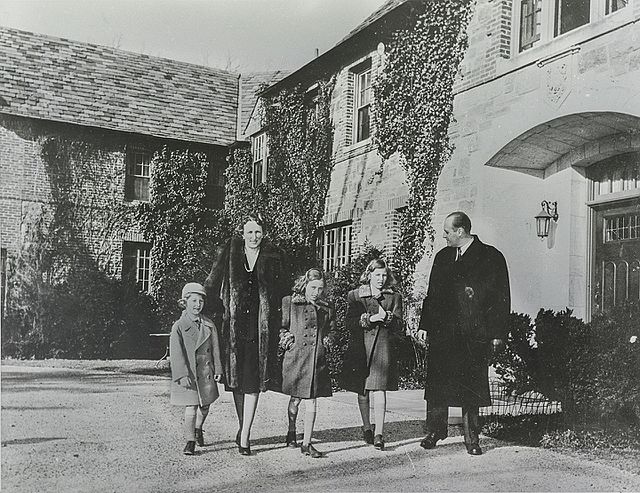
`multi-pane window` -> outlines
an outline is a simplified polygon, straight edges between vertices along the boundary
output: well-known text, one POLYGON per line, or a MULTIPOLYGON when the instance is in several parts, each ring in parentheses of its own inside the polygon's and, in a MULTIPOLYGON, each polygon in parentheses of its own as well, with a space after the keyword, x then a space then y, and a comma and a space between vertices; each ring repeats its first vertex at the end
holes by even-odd
POLYGON ((628 0, 606 0, 605 9, 605 15, 615 12, 627 6, 628 4, 628 0))
POLYGON ((147 150, 136 148, 129 148, 127 154, 127 171, 125 183, 125 199, 129 201, 135 200, 144 201, 149 201, 149 182, 151 174, 151 153, 147 150))
POLYGON ((267 179, 268 155, 268 145, 266 131, 252 137, 252 183, 254 187, 256 187, 261 184, 266 183, 267 179))
POLYGON ((604 242, 611 242, 627 240, 632 240, 640 238, 640 214, 634 213, 605 217, 604 232, 604 242))
POLYGON ((632 153, 627 155, 618 157, 616 166, 597 166, 592 173, 594 189, 594 197, 596 199, 605 195, 616 194, 640 189, 640 155, 632 153))
POLYGON ((526 50, 534 45, 540 38, 540 28, 542 0, 522 0, 521 5, 520 36, 520 51, 526 50))
POLYGON ((629 300, 640 300, 640 153, 633 152, 614 156, 587 168, 587 174, 593 185, 589 195, 589 204, 592 208, 593 222, 592 278, 591 287, 592 312, 611 309, 629 300))
POLYGON ((324 229, 322 234, 321 255, 323 267, 325 271, 331 271, 347 264, 351 261, 352 247, 352 224, 346 224, 324 229))
POLYGON ((123 278, 136 283, 140 290, 147 292, 150 290, 151 275, 151 245, 147 243, 137 242, 124 242, 123 247, 123 278))
POLYGON ((541 42, 546 42, 580 27, 599 20, 608 15, 627 7, 629 0, 519 0, 519 51, 524 51, 541 42))
POLYGON ((355 129, 356 127, 355 141, 358 142, 369 138, 370 134, 370 110, 372 94, 371 83, 371 67, 355 74, 355 129))

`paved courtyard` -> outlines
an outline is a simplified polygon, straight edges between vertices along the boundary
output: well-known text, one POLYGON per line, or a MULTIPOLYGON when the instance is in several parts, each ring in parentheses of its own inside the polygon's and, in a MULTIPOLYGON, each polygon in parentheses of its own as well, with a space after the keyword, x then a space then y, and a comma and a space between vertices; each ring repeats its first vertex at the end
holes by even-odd
POLYGON ((478 458, 467 455, 460 437, 450 437, 431 452, 418 447, 422 431, 424 404, 421 391, 391 392, 386 430, 387 450, 380 452, 361 442, 358 411, 354 394, 338 393, 332 399, 320 399, 315 446, 327 455, 321 459, 304 458, 298 450, 284 448, 282 441, 286 428, 286 396, 268 392, 262 396, 251 439, 253 457, 240 457, 233 442, 237 426, 231 396, 227 392, 214 404, 205 428, 206 447, 193 457, 182 456, 181 408, 168 405, 168 378, 103 371, 2 365, 2 489, 7 492, 130 491, 150 492, 199 491, 528 491, 640 491, 640 477, 612 467, 535 448, 515 446, 484 437, 480 442, 486 453, 478 458))

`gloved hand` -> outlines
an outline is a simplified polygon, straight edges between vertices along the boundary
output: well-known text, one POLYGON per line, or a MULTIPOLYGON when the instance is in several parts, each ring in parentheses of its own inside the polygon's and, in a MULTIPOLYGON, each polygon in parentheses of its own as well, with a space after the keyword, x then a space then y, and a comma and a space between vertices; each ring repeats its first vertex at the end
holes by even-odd
POLYGON ((284 351, 290 350, 295 341, 295 337, 291 333, 287 331, 282 331, 281 334, 279 344, 281 349, 284 351))
POLYGON ((185 376, 181 378, 180 378, 177 383, 182 387, 189 389, 194 387, 192 380, 189 376, 185 376))

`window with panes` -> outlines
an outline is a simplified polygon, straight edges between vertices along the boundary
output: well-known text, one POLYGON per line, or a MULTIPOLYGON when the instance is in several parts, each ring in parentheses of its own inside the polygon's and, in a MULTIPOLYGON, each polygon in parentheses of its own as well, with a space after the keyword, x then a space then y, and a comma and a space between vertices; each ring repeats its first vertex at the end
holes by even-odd
POLYGON ((370 67, 355 73, 355 113, 354 117, 355 129, 355 142, 359 142, 370 138, 370 110, 372 98, 371 77, 371 68, 370 67))
POLYGON ((149 292, 151 285, 151 244, 142 242, 129 242, 127 241, 123 243, 123 252, 122 275, 123 279, 136 284, 141 291, 149 292))
POLYGON ((252 137, 252 183, 255 188, 261 184, 266 183, 267 179, 268 157, 269 157, 268 150, 268 144, 266 132, 263 132, 252 137))
POLYGON ((149 201, 149 183, 151 175, 151 152, 145 149, 134 147, 127 148, 127 160, 125 184, 125 199, 129 201, 137 200, 142 201, 149 201))
POLYGON ((592 312, 610 309, 629 300, 640 301, 640 153, 634 152, 611 157, 587 169, 591 184, 589 205, 593 212, 593 252, 592 299, 592 312))
POLYGON ((320 256, 324 271, 332 271, 347 264, 351 261, 352 253, 352 223, 346 223, 339 225, 325 228, 322 232, 320 247, 320 256))

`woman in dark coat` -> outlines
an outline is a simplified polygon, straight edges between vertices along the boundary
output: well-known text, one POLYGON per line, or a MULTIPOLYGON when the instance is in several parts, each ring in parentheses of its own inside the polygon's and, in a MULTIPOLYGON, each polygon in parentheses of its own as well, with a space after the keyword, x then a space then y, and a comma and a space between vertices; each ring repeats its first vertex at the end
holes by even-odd
POLYGON ((343 387, 358 394, 358 402, 363 422, 364 442, 372 444, 380 450, 384 449, 383 431, 386 408, 386 390, 397 390, 398 380, 398 365, 393 343, 395 338, 401 335, 403 325, 401 296, 394 291, 395 278, 383 259, 375 259, 370 262, 361 277, 361 286, 357 289, 350 291, 347 298, 348 304, 346 323, 350 337, 348 347, 343 365, 342 381, 343 387), (375 437, 371 426, 369 398, 370 393, 373 397, 375 418, 375 437))
POLYGON ((335 309, 322 298, 325 286, 324 275, 319 269, 312 268, 308 270, 296 283, 293 290, 294 295, 282 298, 282 315, 281 346, 285 351, 283 361, 283 377, 282 392, 291 396, 288 408, 289 429, 286 440, 286 445, 296 447, 296 422, 300 401, 305 399, 304 435, 301 450, 303 454, 316 458, 323 456, 310 443, 316 416, 316 397, 328 397, 332 395, 331 383, 326 358, 326 344, 335 330, 335 309))
POLYGON ((278 363, 277 352, 281 319, 281 302, 286 284, 283 273, 283 255, 263 238, 264 226, 260 217, 251 216, 243 224, 242 237, 233 237, 219 252, 205 283, 208 299, 214 300, 214 307, 217 317, 222 319, 221 339, 226 389, 232 391, 240 428, 236 436, 236 442, 242 455, 250 455, 249 437, 258 402, 259 393, 268 390, 280 390, 281 371, 278 363))

